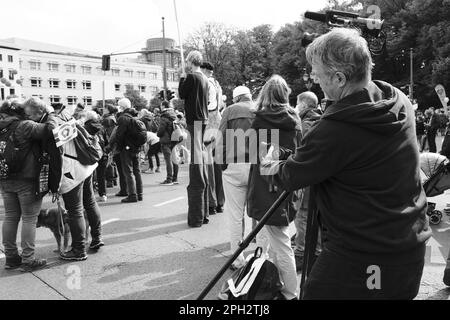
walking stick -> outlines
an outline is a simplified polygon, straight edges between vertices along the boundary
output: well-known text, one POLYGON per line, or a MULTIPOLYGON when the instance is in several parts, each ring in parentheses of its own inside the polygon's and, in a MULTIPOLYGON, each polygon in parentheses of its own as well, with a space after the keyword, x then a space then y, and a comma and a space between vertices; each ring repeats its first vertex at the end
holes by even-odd
POLYGON ((239 244, 239 248, 227 262, 220 270, 207 286, 198 297, 197 300, 203 300, 204 298, 210 291, 214 286, 220 279, 234 261, 250 244, 253 239, 263 227, 270 218, 282 203, 286 200, 290 193, 287 191, 283 191, 281 195, 278 198, 272 205, 259 222, 247 237, 239 244))

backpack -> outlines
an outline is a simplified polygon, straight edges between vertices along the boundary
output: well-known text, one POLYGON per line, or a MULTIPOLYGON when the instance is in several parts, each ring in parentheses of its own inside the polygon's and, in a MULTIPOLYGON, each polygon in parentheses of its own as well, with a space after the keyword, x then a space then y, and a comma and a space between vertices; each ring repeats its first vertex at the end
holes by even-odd
POLYGON ((187 138, 187 135, 184 128, 182 124, 179 120, 174 120, 172 123, 173 130, 170 134, 170 131, 169 133, 171 136, 171 141, 174 142, 180 142, 187 138))
POLYGON ((13 121, 5 128, 0 131, 0 180, 5 180, 10 178, 19 173, 23 169, 23 165, 28 155, 32 148, 32 146, 29 148, 18 148, 17 143, 15 132, 17 128, 21 121, 17 119, 13 121))
POLYGON ((99 142, 99 139, 97 135, 90 135, 84 127, 77 123, 76 126, 78 135, 74 139, 74 143, 77 154, 77 160, 83 165, 92 165, 100 161, 103 155, 103 152, 99 142))
POLYGON ((132 142, 134 146, 138 147, 138 148, 145 144, 147 141, 147 129, 144 123, 140 120, 133 118, 132 117, 131 123, 129 128, 130 142, 132 142))
POLYGON ((225 282, 218 297, 221 300, 274 300, 278 298, 282 285, 280 279, 278 270, 273 263, 261 256, 262 254, 262 248, 258 247, 253 255, 247 256, 245 266, 241 267, 232 274, 232 277, 225 282))

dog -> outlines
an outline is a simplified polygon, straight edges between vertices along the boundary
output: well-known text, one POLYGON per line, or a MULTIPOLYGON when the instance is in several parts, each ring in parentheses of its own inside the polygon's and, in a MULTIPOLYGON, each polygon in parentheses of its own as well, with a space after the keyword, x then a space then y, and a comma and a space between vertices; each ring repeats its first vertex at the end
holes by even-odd
MULTIPOLYGON (((53 234, 55 238, 57 243, 58 249, 53 252, 64 253, 68 251, 69 241, 71 237, 69 224, 68 223, 69 219, 67 211, 63 207, 62 210, 61 223, 57 223, 59 222, 58 215, 60 215, 58 208, 52 208, 48 209, 41 209, 39 214, 37 223, 36 228, 43 227, 50 229, 53 234)), ((84 211, 84 215, 86 226, 86 240, 88 239, 89 233, 89 227, 88 220, 86 215, 86 211, 84 211)))

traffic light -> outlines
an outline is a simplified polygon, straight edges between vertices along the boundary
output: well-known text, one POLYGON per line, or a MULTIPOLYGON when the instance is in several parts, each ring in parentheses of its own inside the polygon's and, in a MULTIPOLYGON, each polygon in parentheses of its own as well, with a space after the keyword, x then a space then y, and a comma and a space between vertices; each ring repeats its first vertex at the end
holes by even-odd
POLYGON ((167 90, 167 100, 169 101, 175 98, 175 92, 171 90, 167 90))
POLYGON ((110 69, 110 64, 111 56, 109 55, 103 55, 102 58, 102 70, 105 71, 109 71, 110 69))
POLYGON ((164 97, 164 90, 162 90, 159 92, 159 96, 160 100, 165 100, 164 97))

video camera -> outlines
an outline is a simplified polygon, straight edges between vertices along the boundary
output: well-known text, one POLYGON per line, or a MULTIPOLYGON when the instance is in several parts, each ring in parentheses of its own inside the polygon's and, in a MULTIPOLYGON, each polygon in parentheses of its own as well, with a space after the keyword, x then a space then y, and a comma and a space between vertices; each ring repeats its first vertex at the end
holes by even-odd
MULTIPOLYGON (((386 41, 386 34, 382 31, 384 20, 369 18, 364 18, 355 13, 333 10, 329 10, 324 13, 311 12, 309 11, 305 12, 305 18, 325 23, 330 27, 343 27, 356 28, 360 30, 363 37, 367 40, 370 50, 373 55, 378 55, 382 53, 384 49, 386 41)), ((314 33, 312 34, 305 32, 301 45, 305 47, 311 43, 316 38, 321 35, 314 33)))

